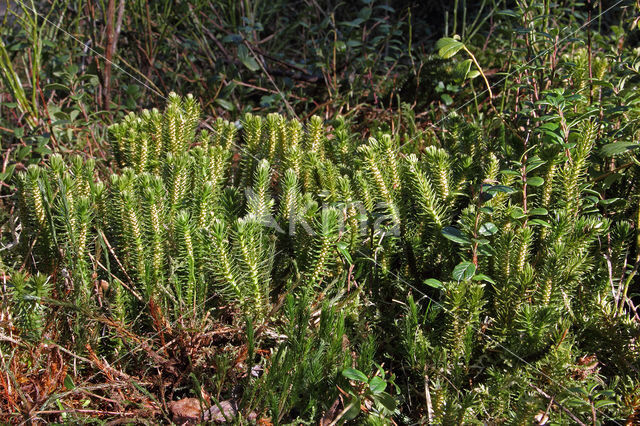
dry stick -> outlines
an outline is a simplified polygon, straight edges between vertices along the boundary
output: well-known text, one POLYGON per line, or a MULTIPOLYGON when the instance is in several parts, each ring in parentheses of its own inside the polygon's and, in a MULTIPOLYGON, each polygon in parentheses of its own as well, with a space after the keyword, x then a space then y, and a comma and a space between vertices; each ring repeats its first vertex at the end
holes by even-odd
MULTIPOLYGON (((155 91, 158 96, 165 100, 169 99, 162 93, 162 92, 158 86, 153 83, 146 75, 136 68, 127 62, 126 59, 116 52, 114 52, 118 59, 133 71, 142 77, 148 84, 147 84, 122 68, 113 63, 113 65, 117 67, 121 70, 126 74, 130 76, 136 81, 146 88, 152 91, 155 91)), ((167 92, 166 87, 162 78, 160 81, 167 92)), ((154 66, 152 69, 157 70, 154 66)))
MULTIPOLYGON (((126 380, 132 380, 131 376, 121 371, 116 369, 110 365, 106 360, 99 359, 97 355, 90 345, 86 344, 85 346, 93 364, 111 381, 115 381, 113 376, 126 380)), ((139 381, 141 380, 135 378, 139 381)))
MULTIPOLYGON (((75 386, 73 389, 61 392, 53 393, 49 395, 47 400, 49 401, 53 398, 60 400, 62 400, 66 397, 78 393, 85 393, 96 397, 101 399, 108 400, 109 399, 91 392, 92 391, 111 389, 119 390, 126 387, 130 386, 130 383, 118 382, 107 383, 81 386, 79 385, 75 386)), ((44 401, 42 407, 43 409, 47 401, 44 401)), ((119 401, 113 401, 117 403, 119 401)), ((40 411, 36 411, 37 414, 40 411)))
POLYGON ((251 53, 258 64, 262 70, 266 75, 271 83, 278 92, 287 107, 292 115, 299 118, 285 96, 278 87, 270 74, 266 69, 264 65, 260 59, 254 51, 251 45, 245 40, 244 43, 251 53))
MULTIPOLYGON (((633 269, 629 275, 623 286, 623 290, 621 296, 616 303, 620 305, 619 308, 616 304, 616 310, 618 310, 618 315, 622 315, 624 312, 624 304, 627 299, 627 295, 630 284, 637 273, 640 266, 640 254, 638 254, 633 269)), ((638 215, 640 218, 640 209, 638 215)))
POLYGON ((138 413, 124 411, 120 412, 88 409, 75 409, 71 408, 66 410, 49 410, 37 411, 34 413, 35 415, 48 414, 54 414, 77 413, 92 414, 105 415, 128 416, 134 416, 138 413))
POLYGON ((594 179, 593 178, 593 182, 597 182, 608 177, 609 176, 619 171, 627 168, 635 164, 634 162, 628 162, 628 163, 618 166, 618 167, 603 174, 594 179))
MULTIPOLYGON (((34 408, 32 404, 24 393, 23 389, 18 382, 12 370, 11 372, 11 363, 13 359, 14 354, 11 355, 11 359, 7 362, 3 353, 2 354, 2 349, 0 346, 0 359, 2 360, 6 374, 7 380, 7 386, 4 388, 10 388, 12 383, 14 389, 18 394, 23 405, 27 408, 29 412, 34 408)), ((16 402, 13 403, 16 405, 16 402)))
MULTIPOLYGON (((483 70, 479 64, 475 56, 467 47, 463 45, 463 49, 471 58, 476 67, 483 79, 487 88, 489 105, 491 109, 502 121, 521 142, 526 146, 527 142, 518 132, 512 125, 509 121, 504 118, 503 114, 497 111, 493 103, 493 95, 490 84, 483 70)), ((411 141, 411 140, 401 146, 400 149, 405 145, 411 141)), ((468 104, 467 102, 463 107, 468 104)))
MULTIPOLYGON (((271 55, 263 50, 259 48, 253 43, 249 43, 249 41, 245 39, 245 43, 251 44, 252 48, 259 54, 274 62, 278 63, 284 66, 298 71, 309 76, 312 75, 308 70, 304 68, 294 64, 289 63, 283 60, 271 55)), ((266 38, 257 43, 261 43, 260 44, 267 40, 266 38)), ((228 35, 231 33, 227 31, 228 35)))
POLYGON ((113 404, 120 406, 121 406, 122 402, 123 401, 118 401, 114 399, 109 398, 96 394, 98 393, 91 392, 87 390, 82 389, 78 389, 78 392, 80 392, 87 395, 107 402, 113 404))
MULTIPOLYGON (((252 84, 243 82, 237 79, 233 79, 230 81, 238 85, 250 88, 256 90, 274 94, 282 94, 276 90, 266 88, 252 84)), ((303 101, 307 101, 310 99, 305 98, 292 94, 288 95, 295 99, 303 101)), ((275 74, 278 74, 278 72, 273 72, 275 70, 269 70, 269 72, 272 72, 275 74)))
MULTIPOLYGON (((96 264, 106 272, 116 281, 122 285, 128 290, 140 301, 142 301, 142 300, 141 296, 136 293, 133 289, 128 287, 126 283, 125 283, 120 279, 116 276, 108 269, 98 260, 90 253, 89 252, 89 256, 91 260, 96 262, 96 264)), ((112 250, 111 253, 113 254, 112 250)))
POLYGON ((351 410, 354 404, 354 401, 352 400, 338 415, 328 426, 334 426, 338 423, 340 419, 346 415, 349 410, 351 410))
MULTIPOLYGON (((98 232, 103 239, 108 248, 110 253, 112 254, 118 265, 129 282, 133 287, 134 283, 128 274, 126 270, 116 255, 115 252, 101 229, 99 229, 98 232)), ((122 285, 136 297, 139 301, 144 303, 142 297, 135 292, 132 287, 128 287, 123 281, 119 280, 122 285)))
POLYGON ((115 0, 110 0, 108 5, 107 20, 107 39, 106 60, 104 72, 104 91, 103 95, 104 99, 103 108, 108 111, 110 103, 111 70, 112 60, 116 47, 121 28, 125 5, 125 0, 120 0, 118 7, 118 14, 115 25, 114 25, 113 21, 115 13, 115 0))
POLYGON ((107 30, 106 61, 103 76, 103 109, 108 110, 110 101, 110 89, 111 67, 113 52, 112 48, 113 44, 113 20, 115 13, 115 0, 109 0, 107 8, 106 24, 107 30))
POLYGON ((634 315, 634 319, 638 322, 640 322, 640 317, 638 314, 637 308, 634 304, 631 298, 627 298, 626 301, 626 302, 630 308, 634 315))
POLYGON ((92 361, 87 358, 83 357, 72 352, 68 350, 62 346, 56 343, 52 342, 46 342, 47 345, 56 347, 59 350, 71 356, 87 363, 92 364, 92 361))
POLYGON ((22 342, 17 340, 10 336, 5 335, 1 333, 0 334, 0 341, 5 341, 10 342, 17 345, 26 345, 22 342))
POLYGON ((550 400, 554 401, 554 403, 569 415, 576 423, 577 424, 581 426, 586 426, 586 424, 584 423, 578 418, 569 410, 565 407, 559 403, 552 397, 540 389, 536 386, 532 384, 529 385, 544 397, 550 400))
POLYGON ((194 12, 193 7, 190 3, 189 6, 189 12, 192 17, 194 21, 209 37, 215 44, 219 51, 224 55, 225 59, 231 61, 232 59, 230 55, 226 50, 222 44, 214 34, 205 26, 201 23, 199 19, 194 12))
POLYGON ((610 243, 610 236, 608 236, 608 244, 607 253, 603 255, 604 259, 606 260, 608 273, 608 280, 611 287, 612 296, 616 302, 616 306, 617 304, 616 291, 614 282, 613 277, 613 268, 611 259, 611 255, 612 251, 610 243))
POLYGON ((545 411, 538 422, 538 423, 542 425, 545 421, 549 419, 549 413, 552 406, 553 406, 554 400, 552 397, 549 402, 545 411))
POLYGON ((588 15, 587 36, 588 63, 589 83, 589 105, 591 106, 593 103, 593 84, 592 61, 592 45, 591 32, 592 10, 592 5, 591 0, 587 0, 588 15))
POLYGON ((464 45, 463 44, 463 49, 471 58, 473 62, 483 78, 486 85, 489 96, 489 100, 493 98, 491 87, 486 76, 478 62, 474 54, 464 45))
POLYGON ((432 404, 431 397, 429 389, 429 378, 427 374, 425 374, 424 379, 424 383, 425 393, 427 408, 428 424, 432 424, 434 415, 434 412, 432 404))

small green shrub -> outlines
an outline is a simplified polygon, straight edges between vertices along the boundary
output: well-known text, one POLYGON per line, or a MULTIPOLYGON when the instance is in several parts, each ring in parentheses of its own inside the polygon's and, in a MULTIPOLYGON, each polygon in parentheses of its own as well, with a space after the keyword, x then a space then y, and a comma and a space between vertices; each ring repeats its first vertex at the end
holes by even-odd
MULTIPOLYGON (((338 389, 333 387, 341 369, 353 362, 342 339, 363 350, 368 346, 361 333, 380 333, 393 326, 404 344, 386 349, 391 369, 403 368, 407 379, 429 375, 433 421, 445 423, 487 419, 503 422, 515 415, 527 419, 549 403, 536 387, 563 399, 579 397, 573 389, 597 374, 594 370, 579 377, 579 357, 593 352, 615 363, 612 353, 626 353, 626 363, 640 356, 627 336, 631 323, 613 308, 608 269, 598 251, 603 238, 619 253, 610 274, 624 275, 626 255, 619 252, 629 241, 628 222, 606 219, 585 195, 592 189, 588 177, 599 126, 588 118, 569 135, 573 144, 546 161, 547 141, 531 147, 526 161, 512 169, 480 129, 454 117, 448 122, 449 134, 440 144, 403 154, 396 137, 384 133, 360 143, 339 120, 333 135, 316 116, 305 126, 277 115, 243 117, 240 133, 234 124, 218 119, 210 131, 198 131, 199 107, 192 97, 170 96, 166 111, 144 111, 110 127, 113 149, 120 169, 105 181, 96 176, 92 162, 73 158, 68 166, 60 156, 52 156, 47 167, 32 166, 19 178, 24 247, 33 257, 32 267, 58 275, 62 266, 69 273, 78 323, 95 321, 98 307, 95 280, 106 280, 112 290, 105 298, 107 317, 139 333, 149 332, 153 305, 171 324, 192 327, 202 321, 225 305, 235 311, 231 324, 245 318, 257 329, 283 324, 286 341, 273 347, 263 378, 246 383, 245 409, 266 409, 273 418, 316 416, 338 389), (579 331, 616 323, 606 347, 597 348, 592 334, 579 331), (495 395, 509 377, 520 377, 509 385, 509 393, 523 398, 512 407, 500 396, 477 399, 473 395, 495 395), (310 306, 319 307, 320 327, 316 328, 310 306), (355 317, 337 313, 339 308, 354 312, 355 317), (347 322, 360 331, 346 333, 347 322), (399 299, 409 308, 405 311, 393 301, 399 299), (328 336, 332 326, 342 331, 328 336), (427 297, 416 301, 411 293, 427 297)), ((76 343, 97 342, 96 331, 76 326, 76 343)), ((386 393, 375 412, 390 414, 392 395, 386 393)), ((39 330, 34 307, 25 325, 39 330)), ((616 364, 614 376, 631 373, 628 365, 616 364)), ((353 398, 380 398, 373 393, 352 393, 353 398)), ((16 284, 14 293, 19 300, 26 287, 16 284)), ((603 415, 619 415, 603 404, 603 415)), ((58 294, 65 292, 58 278, 58 294)), ((560 410, 553 417, 565 419, 560 410)))

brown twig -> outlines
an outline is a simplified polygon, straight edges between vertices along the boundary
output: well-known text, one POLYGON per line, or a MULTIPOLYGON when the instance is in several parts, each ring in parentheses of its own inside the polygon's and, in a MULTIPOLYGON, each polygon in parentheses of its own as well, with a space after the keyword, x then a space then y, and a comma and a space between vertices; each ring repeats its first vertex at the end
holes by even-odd
POLYGON ((134 416, 140 413, 128 412, 124 411, 122 412, 88 409, 78 409, 70 408, 65 410, 47 410, 37 411, 34 413, 35 415, 50 414, 78 413, 90 414, 105 415, 130 416, 134 416))
POLYGON ((105 54, 105 64, 103 77, 104 77, 103 83, 104 87, 103 92, 103 108, 108 111, 111 99, 110 93, 111 91, 111 77, 112 61, 120 32, 124 13, 125 4, 125 0, 120 0, 118 7, 118 15, 115 17, 115 0, 109 0, 106 19, 107 35, 107 44, 105 54), (116 21, 114 25, 114 16, 116 21))
POLYGON ((425 374, 424 379, 425 396, 426 400, 427 408, 427 413, 428 423, 431 424, 433 420, 434 414, 429 387, 429 378, 427 374, 425 374))
POLYGON ((268 72, 263 63, 257 55, 250 44, 245 40, 244 43, 246 47, 247 47, 258 64, 271 83, 280 95, 285 105, 289 111, 294 117, 299 118, 290 104, 285 95, 278 87, 270 73, 268 72))
MULTIPOLYGON (((115 252, 107 239, 102 230, 98 230, 98 232, 107 246, 110 252, 113 256, 116 262, 131 285, 133 287, 133 281, 122 264, 119 259, 116 255, 115 252)), ((123 281, 119 280, 121 284, 137 298, 140 302, 144 302, 141 296, 135 292, 132 287, 127 286, 123 281)), ((97 263, 102 266, 98 261, 97 263)))
POLYGON ((565 407, 556 401, 555 398, 549 395, 533 384, 530 384, 530 386, 544 397, 550 400, 553 400, 555 404, 571 417, 576 423, 577 424, 581 426, 586 426, 586 424, 584 423, 569 410, 565 407))

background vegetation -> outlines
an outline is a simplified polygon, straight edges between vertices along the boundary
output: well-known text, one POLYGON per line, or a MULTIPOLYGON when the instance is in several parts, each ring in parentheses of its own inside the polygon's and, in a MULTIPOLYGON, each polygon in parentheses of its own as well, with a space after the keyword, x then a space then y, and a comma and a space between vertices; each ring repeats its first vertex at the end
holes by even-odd
POLYGON ((0 421, 11 423, 133 423, 342 424, 623 424, 640 418, 638 271, 640 264, 639 204, 640 58, 637 2, 631 1, 399 1, 84 1, 2 2, 0 33, 0 281, 0 421))

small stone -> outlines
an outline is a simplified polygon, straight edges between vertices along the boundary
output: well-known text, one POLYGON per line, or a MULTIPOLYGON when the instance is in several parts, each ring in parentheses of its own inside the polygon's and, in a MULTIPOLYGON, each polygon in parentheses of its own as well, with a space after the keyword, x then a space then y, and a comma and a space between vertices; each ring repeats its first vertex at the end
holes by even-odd
POLYGON ((177 401, 173 401, 168 404, 168 407, 172 414, 174 422, 181 424, 199 423, 201 417, 202 411, 199 399, 195 398, 185 398, 177 401))
POLYGON ((230 420, 236 416, 238 411, 237 403, 234 401, 222 401, 218 404, 212 405, 209 409, 205 411, 203 418, 206 421, 211 421, 221 423, 227 422, 227 419, 230 420))
POLYGON ((259 377, 261 374, 263 370, 263 367, 260 365, 254 365, 251 370, 251 375, 255 377, 259 377))

